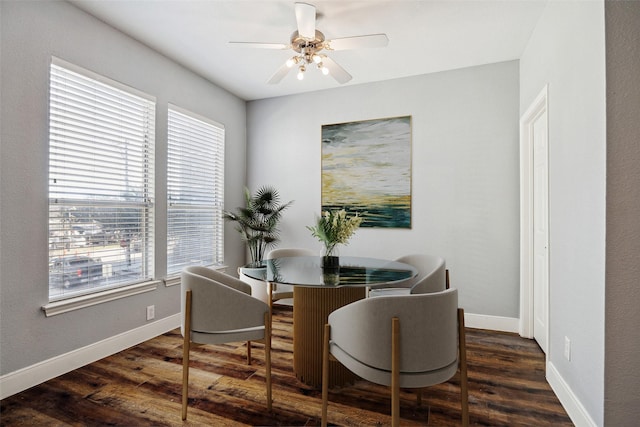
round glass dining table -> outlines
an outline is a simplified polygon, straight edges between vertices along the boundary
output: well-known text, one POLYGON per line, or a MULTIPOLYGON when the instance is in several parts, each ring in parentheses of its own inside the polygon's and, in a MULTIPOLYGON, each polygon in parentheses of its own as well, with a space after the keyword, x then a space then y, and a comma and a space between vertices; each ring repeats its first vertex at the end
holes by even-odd
POLYGON ((295 256, 270 259, 262 261, 262 266, 257 268, 243 268, 243 273, 252 278, 272 283, 309 287, 375 287, 393 285, 411 278, 417 274, 417 269, 409 264, 395 261, 381 259, 349 256, 333 257, 309 256, 295 256))
MULTIPOLYGON (((396 285, 417 276, 417 269, 410 265, 395 261, 372 258, 344 256, 336 257, 306 256, 296 256, 264 260, 259 268, 243 268, 243 274, 255 279, 267 282, 270 288, 279 285, 293 285, 293 369, 296 376, 303 383, 319 389, 322 385, 322 361, 323 329, 331 312, 345 305, 366 297, 367 288, 383 287, 396 285)), ((340 386, 354 381, 357 377, 336 361, 331 361, 329 372, 329 387, 340 386)))

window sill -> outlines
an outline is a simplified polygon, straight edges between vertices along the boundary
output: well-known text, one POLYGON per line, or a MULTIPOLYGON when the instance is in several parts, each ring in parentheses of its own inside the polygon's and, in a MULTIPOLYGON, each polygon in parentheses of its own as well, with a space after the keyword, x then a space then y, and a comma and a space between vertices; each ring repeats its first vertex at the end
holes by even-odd
POLYGON ((182 276, 179 275, 170 277, 164 279, 164 283, 166 287, 177 286, 175 285, 180 285, 181 281, 181 277, 182 276))
POLYGON ((56 315, 80 309, 126 297, 151 291, 156 290, 160 281, 151 281, 107 290, 87 295, 80 296, 47 304, 42 307, 46 317, 50 317, 56 315))

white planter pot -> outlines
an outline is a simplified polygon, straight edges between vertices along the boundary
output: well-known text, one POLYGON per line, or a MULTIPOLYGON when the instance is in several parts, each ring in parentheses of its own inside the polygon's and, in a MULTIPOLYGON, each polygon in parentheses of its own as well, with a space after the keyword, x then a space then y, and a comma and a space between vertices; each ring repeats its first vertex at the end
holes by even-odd
POLYGON ((238 270, 239 279, 251 286, 251 292, 252 296, 268 304, 269 302, 269 298, 267 290, 267 284, 265 281, 254 279, 244 274, 243 270, 249 269, 244 267, 239 267, 238 270))

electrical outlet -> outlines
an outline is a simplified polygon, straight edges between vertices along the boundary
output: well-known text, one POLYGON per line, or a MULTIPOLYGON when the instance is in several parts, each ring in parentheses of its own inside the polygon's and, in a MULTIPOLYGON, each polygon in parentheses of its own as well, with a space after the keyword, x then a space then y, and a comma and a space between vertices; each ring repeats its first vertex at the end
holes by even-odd
POLYGON ((149 306, 147 306, 146 312, 146 316, 147 320, 151 320, 155 318, 155 306, 153 305, 149 306))
POLYGON ((569 361, 571 360, 571 342, 569 338, 565 336, 564 355, 565 359, 569 361))

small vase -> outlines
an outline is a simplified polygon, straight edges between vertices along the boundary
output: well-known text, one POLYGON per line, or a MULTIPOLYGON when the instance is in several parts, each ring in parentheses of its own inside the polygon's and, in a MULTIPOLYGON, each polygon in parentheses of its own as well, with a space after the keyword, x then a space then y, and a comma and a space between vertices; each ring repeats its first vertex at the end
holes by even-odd
POLYGON ((323 268, 339 268, 339 252, 337 246, 332 246, 330 247, 324 246, 321 252, 322 260, 322 264, 323 268))
POLYGON ((324 247, 322 255, 322 267, 324 278, 325 284, 330 284, 335 285, 338 281, 340 266, 340 262, 337 248, 338 247, 334 246, 330 248, 324 247))
POLYGON ((332 256, 324 256, 322 262, 322 264, 323 268, 328 269, 339 269, 339 258, 340 257, 331 255, 332 256))
POLYGON ((339 269, 334 270, 336 271, 331 271, 325 268, 323 270, 323 281, 325 285, 330 285, 334 286, 339 284, 339 277, 340 279, 339 273, 339 269))

